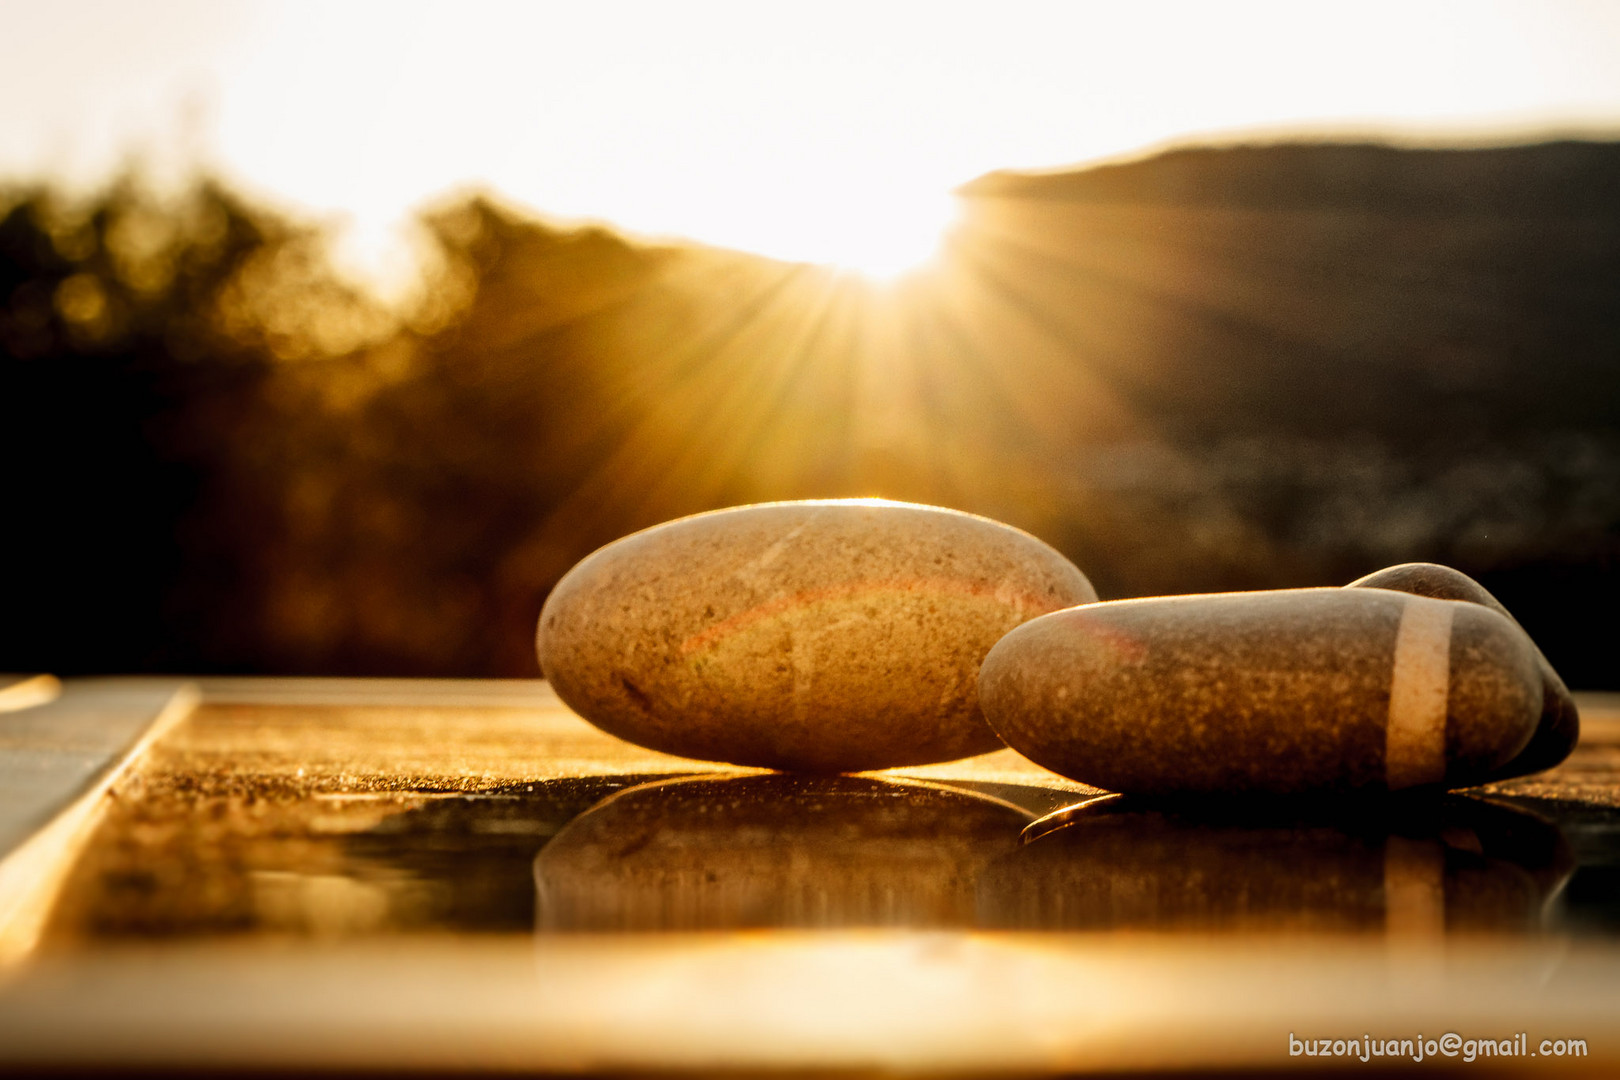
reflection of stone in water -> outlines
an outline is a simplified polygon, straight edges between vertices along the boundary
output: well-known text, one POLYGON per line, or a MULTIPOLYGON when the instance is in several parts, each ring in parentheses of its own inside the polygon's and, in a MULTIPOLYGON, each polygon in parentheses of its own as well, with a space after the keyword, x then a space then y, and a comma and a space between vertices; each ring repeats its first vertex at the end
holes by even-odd
POLYGON ((1111 797, 1055 816, 1031 827, 1032 841, 986 870, 981 879, 981 908, 985 924, 1007 928, 1265 931, 1381 931, 1404 936, 1434 935, 1444 931, 1530 929, 1541 924, 1544 910, 1573 866, 1569 851, 1557 826, 1533 815, 1471 798, 1449 797, 1439 801, 1354 805, 1331 812, 1251 806, 1195 808, 1111 797))
POLYGON ((570 824, 543 849, 534 864, 538 926, 546 930, 661 930, 863 926, 966 927, 976 923, 977 875, 990 861, 1013 852, 1030 815, 1008 804, 922 783, 899 783, 859 777, 813 777, 775 774, 654 783, 613 795, 570 824))
POLYGON ((267 870, 252 872, 254 913, 261 925, 319 936, 347 936, 388 930, 395 921, 392 911, 394 898, 386 886, 332 874, 313 874, 267 870))

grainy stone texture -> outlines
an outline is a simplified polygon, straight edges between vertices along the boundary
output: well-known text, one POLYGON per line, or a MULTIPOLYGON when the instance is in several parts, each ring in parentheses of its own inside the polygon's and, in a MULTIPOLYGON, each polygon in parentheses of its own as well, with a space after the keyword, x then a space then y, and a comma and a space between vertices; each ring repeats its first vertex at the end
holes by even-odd
POLYGON ((1002 634, 1034 616, 1097 599, 1085 576, 1053 549, 1028 534, 987 519, 933 507, 868 500, 764 504, 714 512, 659 525, 602 548, 573 568, 554 589, 541 614, 537 644, 542 669, 561 698, 590 722, 630 742, 683 756, 783 769, 841 772, 950 760, 999 748, 977 705, 977 666, 1002 634))
MULTIPOLYGON (((1545 770, 1565 761, 1579 739, 1579 717, 1577 708, 1567 687, 1538 648, 1535 653, 1543 684, 1544 700, 1536 732, 1521 752, 1491 775, 1492 780, 1508 779, 1545 770)), ((1347 588, 1367 587, 1389 589, 1432 598, 1465 601, 1482 605, 1517 623, 1503 605, 1486 589, 1467 575, 1443 565, 1428 563, 1407 563, 1383 569, 1349 584, 1347 588)))
POLYGON ((1378 589, 1304 589, 1116 601, 1055 613, 1022 625, 996 645, 980 672, 980 698, 989 722, 1009 745, 1057 773, 1115 791, 1147 795, 1249 793, 1282 795, 1421 786, 1465 786, 1482 781, 1521 750, 1534 728, 1543 697, 1532 644, 1512 622, 1480 605, 1415 597, 1378 589))

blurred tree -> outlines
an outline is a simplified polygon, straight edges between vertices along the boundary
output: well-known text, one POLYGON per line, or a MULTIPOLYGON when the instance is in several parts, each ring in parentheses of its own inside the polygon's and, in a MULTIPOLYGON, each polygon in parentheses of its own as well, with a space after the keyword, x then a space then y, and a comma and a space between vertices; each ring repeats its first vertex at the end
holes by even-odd
MULTIPOLYGON (((287 294, 285 263, 309 260, 318 239, 206 182, 171 198, 159 198, 127 178, 96 198, 74 203, 39 187, 0 201, 0 384, 8 415, 0 435, 0 476, 13 512, 0 540, 6 618, 0 621, 0 667, 75 672, 252 669, 260 664, 263 581, 254 571, 255 553, 278 525, 274 493, 251 468, 253 433, 267 426, 265 387, 278 356, 320 347, 320 327, 276 319, 261 279, 269 262, 287 294)), ((365 302, 319 274, 320 303, 303 304, 368 312, 365 302)))

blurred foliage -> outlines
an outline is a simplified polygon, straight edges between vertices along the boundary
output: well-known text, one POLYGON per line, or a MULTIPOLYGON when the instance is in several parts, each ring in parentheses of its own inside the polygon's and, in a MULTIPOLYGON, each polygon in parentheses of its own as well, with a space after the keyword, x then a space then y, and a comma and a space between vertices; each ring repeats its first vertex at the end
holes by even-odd
MULTIPOLYGON (((298 244, 298 236, 215 186, 205 184, 178 201, 158 201, 127 180, 96 199, 74 204, 44 189, 25 190, 0 203, 0 395, 7 407, 0 452, 9 517, 4 543, 6 619, 0 634, 0 665, 9 669, 122 670, 185 665, 198 655, 191 643, 220 631, 218 605, 251 610, 258 587, 242 558, 275 515, 273 495, 237 484, 237 446, 259 403, 272 356, 232 327, 241 320, 229 297, 233 286, 273 249, 298 244)), ((252 630, 232 627, 247 648, 252 630)))
POLYGON ((1372 146, 1186 150, 1136 163, 1055 176, 992 175, 964 190, 964 216, 937 265, 886 289, 826 270, 694 246, 636 244, 601 228, 560 229, 478 196, 427 214, 427 280, 414 302, 396 311, 346 283, 326 263, 326 238, 208 182, 162 199, 130 179, 76 202, 41 186, 0 195, 0 462, 8 505, 0 669, 531 676, 533 624, 546 591, 574 561, 616 536, 685 513, 759 499, 885 494, 985 513, 1032 530, 1076 559, 1106 596, 1341 583, 1392 562, 1433 558, 1476 574, 1519 615, 1575 686, 1612 686, 1620 540, 1620 201, 1620 146, 1555 144, 1501 151, 1396 151, 1372 146))

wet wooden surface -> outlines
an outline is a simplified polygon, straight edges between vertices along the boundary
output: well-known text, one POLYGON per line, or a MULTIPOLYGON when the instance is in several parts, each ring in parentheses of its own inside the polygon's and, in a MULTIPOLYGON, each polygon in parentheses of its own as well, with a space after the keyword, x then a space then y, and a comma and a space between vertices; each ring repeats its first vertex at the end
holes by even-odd
MULTIPOLYGON (((1586 1039, 1587 1057, 1557 1060, 1560 1071, 1614 1069, 1620 1057, 1620 698, 1584 697, 1585 738, 1573 758, 1554 772, 1446 799, 1283 812, 1240 807, 1170 808, 1105 799, 1058 818, 1044 816, 1098 795, 1005 751, 958 763, 850 777, 792 777, 668 757, 621 743, 577 720, 540 683, 204 680, 202 704, 114 783, 93 834, 73 853, 36 949, 0 979, 0 1064, 258 1068, 1003 1072, 1289 1068, 1320 1063, 1289 1056, 1288 1035, 1586 1039)), ((1456 1059, 1424 1064, 1537 1073, 1538 1058, 1456 1059)))

